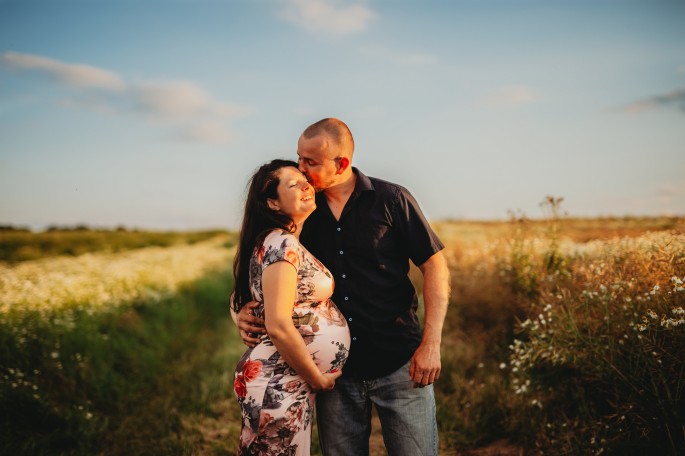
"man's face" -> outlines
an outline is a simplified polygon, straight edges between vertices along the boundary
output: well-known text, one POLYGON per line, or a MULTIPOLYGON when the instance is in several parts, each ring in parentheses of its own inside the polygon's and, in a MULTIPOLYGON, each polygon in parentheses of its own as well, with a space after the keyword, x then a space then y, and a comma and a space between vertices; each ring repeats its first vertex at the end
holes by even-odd
POLYGON ((325 135, 320 135, 310 138, 306 138, 302 135, 298 142, 298 165, 299 169, 307 178, 316 191, 321 191, 337 184, 338 158, 332 146, 325 135))

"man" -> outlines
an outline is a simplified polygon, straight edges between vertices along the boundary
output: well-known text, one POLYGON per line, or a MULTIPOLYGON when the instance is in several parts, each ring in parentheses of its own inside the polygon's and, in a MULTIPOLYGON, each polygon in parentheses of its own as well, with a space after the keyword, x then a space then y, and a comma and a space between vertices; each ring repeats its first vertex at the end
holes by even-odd
MULTIPOLYGON (((437 455, 438 442, 433 383, 438 379, 441 367, 440 354, 441 333, 449 297, 449 272, 441 251, 444 247, 428 224, 412 195, 401 186, 366 176, 351 165, 354 148, 354 140, 347 126, 339 119, 327 118, 309 126, 298 140, 298 166, 317 191, 317 209, 305 223, 300 239, 304 246, 328 267, 336 279, 333 300, 347 318, 352 338, 348 360, 333 390, 317 394, 317 420, 322 450, 326 456, 368 455, 372 404, 377 408, 385 444, 390 455, 437 455), (422 333, 416 313, 418 298, 408 276, 410 260, 419 267, 424 277, 425 324, 422 333)), ((238 317, 241 336, 248 345, 257 342, 249 333, 263 332, 260 321, 249 315, 249 305, 238 317)))

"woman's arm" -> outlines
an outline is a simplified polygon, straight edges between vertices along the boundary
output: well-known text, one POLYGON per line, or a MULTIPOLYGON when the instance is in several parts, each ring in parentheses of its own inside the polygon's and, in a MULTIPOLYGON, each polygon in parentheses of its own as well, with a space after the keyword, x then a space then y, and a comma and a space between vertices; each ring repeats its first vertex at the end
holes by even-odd
POLYGON ((279 261, 266 267, 262 274, 262 286, 265 309, 265 324, 267 333, 283 358, 314 390, 328 390, 333 388, 336 378, 342 374, 340 372, 325 374, 321 373, 312 359, 304 341, 292 322, 292 315, 296 293, 297 273, 293 265, 284 261, 279 261))

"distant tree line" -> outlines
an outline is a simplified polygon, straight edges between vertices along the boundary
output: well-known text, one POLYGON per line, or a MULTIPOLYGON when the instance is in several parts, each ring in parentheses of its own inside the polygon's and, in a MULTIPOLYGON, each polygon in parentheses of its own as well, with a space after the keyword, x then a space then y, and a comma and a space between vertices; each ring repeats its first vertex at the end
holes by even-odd
POLYGON ((12 263, 60 255, 76 256, 86 253, 102 251, 109 252, 116 252, 152 246, 165 247, 181 244, 191 244, 222 235, 230 235, 226 243, 227 247, 233 246, 235 234, 224 230, 182 231, 146 231, 135 229, 128 229, 122 226, 111 229, 94 229, 82 224, 73 226, 62 226, 52 225, 40 232, 33 232, 29 228, 6 225, 0 226, 0 261, 12 263))

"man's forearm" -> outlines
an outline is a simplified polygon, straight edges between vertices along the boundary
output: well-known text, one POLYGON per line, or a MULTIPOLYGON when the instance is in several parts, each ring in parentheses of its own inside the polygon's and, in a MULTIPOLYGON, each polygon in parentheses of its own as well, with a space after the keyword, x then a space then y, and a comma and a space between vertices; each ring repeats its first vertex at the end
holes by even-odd
POLYGON ((450 293, 450 279, 449 270, 445 259, 442 252, 438 252, 418 268, 422 271, 424 278, 423 294, 425 311, 425 318, 422 343, 435 344, 440 345, 442 330, 448 306, 450 293))

